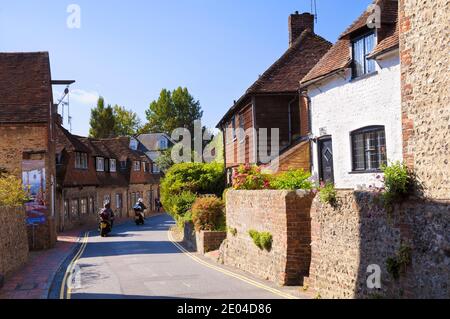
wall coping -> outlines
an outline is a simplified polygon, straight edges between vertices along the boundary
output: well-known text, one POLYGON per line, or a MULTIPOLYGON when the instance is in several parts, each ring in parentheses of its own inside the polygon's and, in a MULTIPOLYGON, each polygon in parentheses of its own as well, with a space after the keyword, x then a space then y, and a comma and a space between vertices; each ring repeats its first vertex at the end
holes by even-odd
POLYGON ((301 197, 305 197, 312 194, 313 192, 309 190, 239 190, 229 189, 231 190, 227 191, 227 195, 231 193, 242 194, 242 195, 255 194, 261 194, 265 193, 267 194, 286 195, 291 195, 293 194, 301 197))

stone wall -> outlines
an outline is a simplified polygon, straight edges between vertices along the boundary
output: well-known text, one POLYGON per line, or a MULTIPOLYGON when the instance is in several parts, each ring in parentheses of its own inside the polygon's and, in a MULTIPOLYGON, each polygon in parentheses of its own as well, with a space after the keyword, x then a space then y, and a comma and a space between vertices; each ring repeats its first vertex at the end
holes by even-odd
POLYGON ((311 211, 312 225, 312 260, 308 285, 324 298, 368 298, 377 296, 393 298, 450 298, 450 270, 450 203, 410 200, 396 206, 393 213, 388 215, 375 194, 350 191, 338 191, 338 204, 334 207, 320 203, 319 199, 314 200, 311 211), (412 262, 398 280, 393 279, 386 266, 387 259, 397 255, 401 246, 410 247, 412 251, 412 262), (371 265, 379 265, 381 269, 381 290, 373 290, 366 287, 369 274, 366 269, 371 265))
POLYGON ((236 267, 267 280, 273 281, 281 285, 297 285, 302 283, 303 279, 308 273, 310 261, 310 209, 313 196, 307 192, 281 191, 237 191, 231 190, 226 193, 226 207, 227 225, 231 230, 236 230, 236 234, 228 233, 227 238, 220 250, 220 259, 224 264, 236 267), (258 249, 249 234, 250 229, 262 232, 269 232, 273 237, 272 249, 269 251, 258 249))
POLYGON ((448 68, 450 61, 448 46, 450 39, 450 31, 448 25, 450 18, 450 1, 446 0, 425 1, 421 0, 400 0, 400 49, 401 63, 403 128, 404 134, 403 139, 405 159, 411 169, 412 167, 423 184, 423 192, 426 197, 443 200, 450 200, 450 88, 450 80, 448 68))
POLYGON ((29 249, 26 227, 26 215, 23 208, 12 208, 0 207, 0 277, 8 275, 23 265, 27 262, 29 249))

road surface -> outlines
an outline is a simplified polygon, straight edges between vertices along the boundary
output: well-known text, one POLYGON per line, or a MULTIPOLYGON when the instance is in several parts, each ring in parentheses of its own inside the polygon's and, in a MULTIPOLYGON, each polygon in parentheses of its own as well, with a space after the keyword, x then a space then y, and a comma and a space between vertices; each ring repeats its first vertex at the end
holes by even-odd
POLYGON ((254 278, 230 268, 225 268, 200 256, 188 254, 169 239, 169 228, 175 224, 168 215, 161 215, 147 219, 146 225, 138 227, 131 222, 116 227, 110 237, 101 238, 97 231, 92 231, 84 240, 85 244, 81 246, 79 251, 68 259, 64 266, 57 275, 50 294, 50 298, 77 299, 278 299, 293 296, 280 288, 254 278), (72 288, 66 289, 67 282, 73 282, 72 288))

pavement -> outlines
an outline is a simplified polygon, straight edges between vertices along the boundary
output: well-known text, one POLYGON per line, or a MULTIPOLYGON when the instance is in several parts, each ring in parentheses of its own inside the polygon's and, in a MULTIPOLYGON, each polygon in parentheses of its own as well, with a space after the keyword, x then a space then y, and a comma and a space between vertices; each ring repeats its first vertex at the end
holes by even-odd
POLYGON ((211 299, 275 299, 308 298, 299 293, 299 288, 279 287, 274 284, 254 278, 249 274, 222 266, 199 254, 189 252, 171 239, 169 229, 175 224, 169 215, 160 215, 148 219, 145 226, 136 226, 132 221, 117 226, 109 237, 101 238, 97 231, 92 231, 85 238, 79 250, 68 259, 56 274, 50 293, 50 299, 211 299), (67 282, 76 283, 68 288, 67 282))
POLYGON ((26 265, 17 271, 11 276, 7 278, 4 286, 0 291, 0 299, 47 299, 50 287, 55 274, 61 265, 68 256, 77 246, 81 230, 74 230, 59 235, 56 245, 53 249, 43 251, 31 252, 29 259, 26 265))

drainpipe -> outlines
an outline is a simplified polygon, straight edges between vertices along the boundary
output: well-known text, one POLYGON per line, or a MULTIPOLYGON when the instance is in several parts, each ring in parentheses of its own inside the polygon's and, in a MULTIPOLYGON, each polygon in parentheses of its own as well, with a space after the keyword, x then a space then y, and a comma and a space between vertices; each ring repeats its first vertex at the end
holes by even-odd
POLYGON ((289 141, 289 145, 293 144, 292 143, 292 122, 291 111, 291 107, 292 103, 294 103, 297 99, 297 97, 296 96, 293 100, 288 103, 288 129, 289 141))

